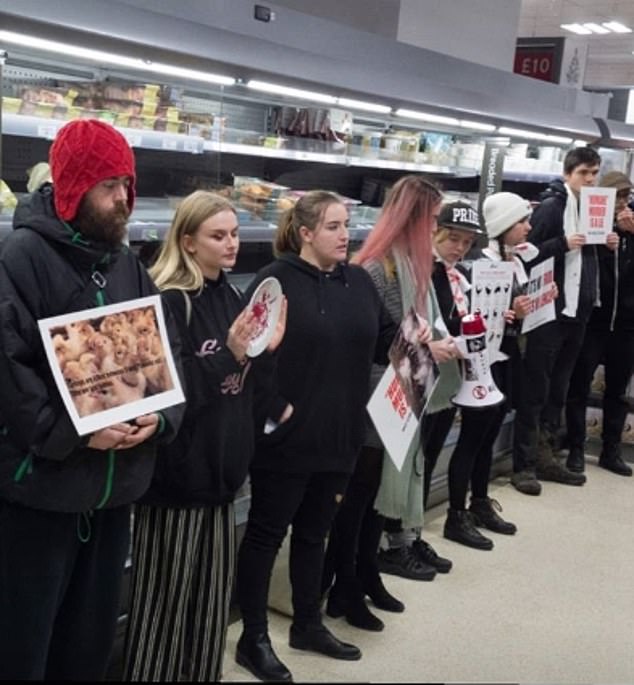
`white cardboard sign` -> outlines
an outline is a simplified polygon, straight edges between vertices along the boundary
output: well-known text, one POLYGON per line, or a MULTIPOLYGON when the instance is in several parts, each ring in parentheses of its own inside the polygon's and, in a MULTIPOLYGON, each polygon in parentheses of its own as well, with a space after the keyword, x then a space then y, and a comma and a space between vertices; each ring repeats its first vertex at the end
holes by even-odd
POLYGON ((586 236, 586 244, 606 244, 607 234, 612 232, 613 228, 616 194, 616 188, 592 187, 582 187, 580 191, 579 220, 579 232, 586 236))
POLYGON ((84 435, 118 423, 180 403, 185 399, 176 370, 166 329, 160 296, 150 296, 124 302, 39 320, 38 324, 49 364, 64 404, 78 433, 84 435))

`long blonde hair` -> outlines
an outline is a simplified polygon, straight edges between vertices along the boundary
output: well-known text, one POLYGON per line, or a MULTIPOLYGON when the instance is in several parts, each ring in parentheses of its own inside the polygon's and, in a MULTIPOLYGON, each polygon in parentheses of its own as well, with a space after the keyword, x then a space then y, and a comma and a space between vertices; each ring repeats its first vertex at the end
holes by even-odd
POLYGON ((342 204, 342 200, 336 193, 322 190, 314 190, 308 192, 297 201, 294 206, 284 212, 280 218, 274 240, 273 252, 276 257, 289 252, 299 255, 302 248, 302 240, 299 229, 303 226, 312 231, 316 228, 328 206, 332 204, 342 204))
POLYGON ((223 211, 231 211, 236 214, 234 206, 225 198, 209 191, 197 190, 184 198, 177 209, 167 236, 156 261, 148 271, 159 290, 176 289, 188 291, 202 289, 204 282, 204 277, 200 268, 194 259, 184 248, 183 239, 185 235, 194 236, 201 224, 209 218, 223 211))

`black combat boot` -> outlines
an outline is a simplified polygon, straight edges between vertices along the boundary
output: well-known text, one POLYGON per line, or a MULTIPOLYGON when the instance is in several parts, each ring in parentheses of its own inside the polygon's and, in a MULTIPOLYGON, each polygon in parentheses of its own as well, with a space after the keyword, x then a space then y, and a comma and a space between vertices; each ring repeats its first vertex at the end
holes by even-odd
POLYGON ((471 513, 465 510, 460 510, 449 508, 447 512, 447 517, 444 527, 444 537, 464 545, 474 548, 484 550, 489 550, 493 549, 493 541, 481 534, 474 525, 473 517, 471 513))
POLYGON ((508 535, 515 535, 517 528, 513 523, 505 521, 497 512, 502 510, 501 505, 494 499, 488 497, 484 498, 473 498, 472 496, 469 510, 473 515, 474 521, 476 526, 480 526, 501 534, 508 535))

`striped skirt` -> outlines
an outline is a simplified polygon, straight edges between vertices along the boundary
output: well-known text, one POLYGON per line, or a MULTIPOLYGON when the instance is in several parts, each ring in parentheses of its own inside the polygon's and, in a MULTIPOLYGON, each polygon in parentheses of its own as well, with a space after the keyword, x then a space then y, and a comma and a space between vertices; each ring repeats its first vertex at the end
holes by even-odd
POLYGON ((136 681, 220 681, 222 673, 222 666, 234 574, 236 541, 233 503, 213 508, 181 509, 160 508, 141 505, 135 506, 130 601, 125 648, 124 680, 136 681))

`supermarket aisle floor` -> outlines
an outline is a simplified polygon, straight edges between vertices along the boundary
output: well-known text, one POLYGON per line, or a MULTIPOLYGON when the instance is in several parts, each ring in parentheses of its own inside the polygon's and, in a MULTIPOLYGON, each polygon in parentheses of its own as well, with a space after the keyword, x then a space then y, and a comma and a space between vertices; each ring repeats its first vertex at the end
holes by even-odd
MULTIPOLYGON (((630 642, 634 633, 634 593, 631 580, 634 567, 634 479, 617 476, 598 468, 591 456, 586 485, 580 488, 545 482, 541 497, 528 497, 515 491, 505 477, 493 481, 490 494, 502 503, 505 517, 519 525, 516 537, 505 537, 491 533, 496 548, 490 552, 472 550, 442 538, 445 504, 428 513, 427 537, 438 552, 454 560, 454 568, 449 575, 438 575, 433 582, 417 582, 384 575, 385 585, 407 605, 405 613, 397 616, 376 610, 387 626, 382 633, 371 633, 350 627, 343 619, 324 619, 337 636, 358 645, 364 653, 360 662, 341 662, 288 647, 289 617, 271 612, 270 634, 275 648, 298 682, 432 682, 634 683, 634 651, 630 642)), ((224 681, 253 681, 249 673, 237 665, 233 659, 241 624, 237 621, 229 628, 224 681)))

